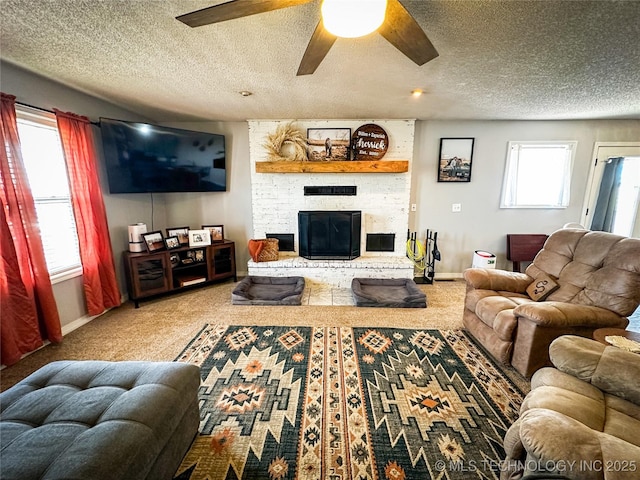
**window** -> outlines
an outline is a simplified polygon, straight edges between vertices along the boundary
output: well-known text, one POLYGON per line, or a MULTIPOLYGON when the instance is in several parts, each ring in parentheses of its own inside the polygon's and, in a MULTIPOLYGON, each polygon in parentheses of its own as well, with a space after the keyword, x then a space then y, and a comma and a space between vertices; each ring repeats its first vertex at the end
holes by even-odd
POLYGON ((16 106, 17 123, 20 138, 22 155, 27 175, 34 199, 48 269, 53 281, 81 272, 77 235, 70 195, 69 184, 64 156, 54 115, 22 107, 16 106))
POLYGON ((501 203, 501 208, 565 208, 569 205, 570 193, 570 180, 573 161, 577 142, 509 142, 501 203))

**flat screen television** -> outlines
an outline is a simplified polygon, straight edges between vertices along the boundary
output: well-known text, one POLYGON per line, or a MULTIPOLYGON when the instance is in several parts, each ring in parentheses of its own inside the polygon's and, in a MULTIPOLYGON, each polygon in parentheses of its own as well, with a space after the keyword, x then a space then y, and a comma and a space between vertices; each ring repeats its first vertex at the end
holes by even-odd
POLYGON ((226 191, 226 172, 225 139, 224 135, 185 130, 141 123, 101 118, 100 126, 110 193, 190 192, 215 192, 226 191))

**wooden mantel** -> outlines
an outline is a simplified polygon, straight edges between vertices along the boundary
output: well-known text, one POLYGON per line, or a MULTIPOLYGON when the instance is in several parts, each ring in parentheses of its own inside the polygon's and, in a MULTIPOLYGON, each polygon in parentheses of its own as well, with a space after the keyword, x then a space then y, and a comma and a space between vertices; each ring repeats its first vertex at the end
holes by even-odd
POLYGON ((378 160, 376 161, 335 161, 315 162, 307 161, 303 162, 287 161, 272 161, 256 162, 256 172, 259 173, 401 173, 408 172, 408 160, 378 160))

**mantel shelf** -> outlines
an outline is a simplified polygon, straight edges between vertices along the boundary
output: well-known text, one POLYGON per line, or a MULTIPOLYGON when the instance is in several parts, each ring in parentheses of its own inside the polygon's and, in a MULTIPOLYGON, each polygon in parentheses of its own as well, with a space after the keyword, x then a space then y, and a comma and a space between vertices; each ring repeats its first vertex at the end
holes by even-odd
POLYGON ((304 162, 294 161, 274 161, 256 162, 256 172, 259 173, 401 173, 408 172, 408 160, 379 160, 377 161, 337 161, 315 162, 308 161, 304 162))

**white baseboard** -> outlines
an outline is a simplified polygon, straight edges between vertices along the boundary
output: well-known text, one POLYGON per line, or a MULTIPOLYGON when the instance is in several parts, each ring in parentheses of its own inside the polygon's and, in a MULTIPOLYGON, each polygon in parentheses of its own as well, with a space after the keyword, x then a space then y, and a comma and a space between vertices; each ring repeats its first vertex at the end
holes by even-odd
POLYGON ((456 280, 464 278, 462 273, 436 273, 434 279, 437 280, 456 280))
MULTIPOLYGON (((62 335, 65 336, 75 330, 85 325, 91 321, 103 315, 111 309, 108 309, 103 312, 97 315, 91 316, 85 315, 71 322, 66 324, 61 327, 62 335)), ((128 294, 121 294, 121 304, 124 304, 128 299, 128 294)))
POLYGON ((61 327, 62 335, 65 336, 96 318, 102 315, 101 314, 94 316, 90 316, 86 315, 75 320, 61 327))

